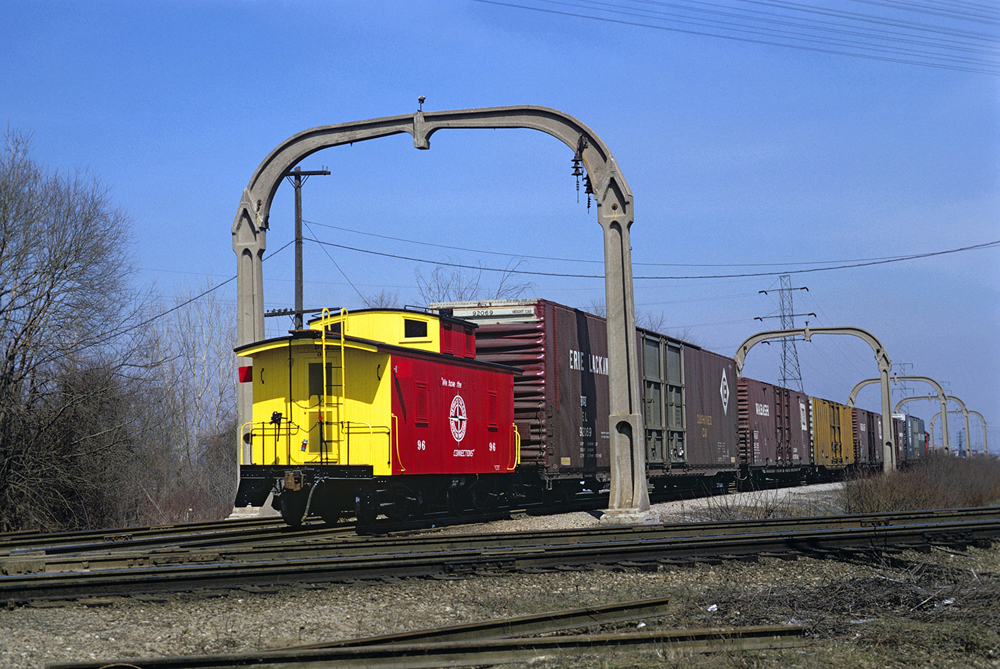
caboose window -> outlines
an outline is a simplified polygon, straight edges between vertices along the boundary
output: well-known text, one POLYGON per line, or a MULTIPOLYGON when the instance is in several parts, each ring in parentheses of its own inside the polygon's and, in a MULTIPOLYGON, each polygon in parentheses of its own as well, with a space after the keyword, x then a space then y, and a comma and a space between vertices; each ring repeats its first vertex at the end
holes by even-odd
POLYGON ((326 380, 327 388, 325 394, 323 391, 323 367, 322 363, 310 363, 308 367, 309 381, 309 396, 316 396, 321 397, 325 395, 331 396, 340 394, 341 383, 340 376, 340 366, 335 367, 330 361, 326 365, 326 380))
POLYGON ((427 337, 427 323, 424 321, 420 321, 409 319, 404 319, 404 338, 420 338, 427 337))

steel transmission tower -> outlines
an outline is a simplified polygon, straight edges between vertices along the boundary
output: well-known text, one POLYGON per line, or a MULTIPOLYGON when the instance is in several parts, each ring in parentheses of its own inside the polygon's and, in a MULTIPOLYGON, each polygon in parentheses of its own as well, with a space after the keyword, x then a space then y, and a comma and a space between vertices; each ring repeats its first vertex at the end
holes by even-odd
MULTIPOLYGON (((781 379, 783 387, 796 389, 800 392, 804 392, 800 368, 794 337, 782 337, 781 367, 781 379)), ((781 329, 794 329, 794 316, 792 290, 798 290, 791 287, 790 275, 781 275, 779 295, 781 329)))
MULTIPOLYGON (((781 363, 781 387, 796 389, 800 392, 804 392, 800 368, 795 343, 795 337, 781 337, 782 344, 781 363)), ((799 290, 809 291, 807 287, 791 288, 790 275, 780 275, 779 302, 779 315, 754 318, 762 321, 766 318, 780 318, 781 330, 791 329, 795 327, 794 316, 811 316, 816 317, 816 313, 800 314, 794 314, 792 291, 799 290)), ((769 291, 763 290, 759 293, 767 295, 769 291)))

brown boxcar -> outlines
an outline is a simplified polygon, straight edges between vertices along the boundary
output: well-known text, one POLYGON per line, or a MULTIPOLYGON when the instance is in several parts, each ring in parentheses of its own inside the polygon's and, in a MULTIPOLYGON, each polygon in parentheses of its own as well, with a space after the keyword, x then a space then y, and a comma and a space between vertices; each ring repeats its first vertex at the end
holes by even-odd
POLYGON ((514 379, 515 423, 521 436, 521 463, 541 469, 543 478, 551 480, 608 479, 610 443, 608 429, 609 402, 607 346, 605 321, 599 317, 544 300, 504 300, 487 302, 434 304, 433 308, 450 310, 454 316, 477 323, 476 342, 478 360, 512 365, 524 371, 514 379))
POLYGON ((691 469, 702 470, 705 474, 730 473, 734 476, 738 470, 736 422, 736 372, 734 359, 692 346, 683 346, 683 358, 685 387, 697 391, 686 393, 686 412, 688 429, 686 466, 691 469))
POLYGON ((749 477, 751 483, 770 481, 789 481, 803 478, 810 463, 809 398, 803 393, 753 379, 743 378, 738 383, 738 411, 739 459, 745 478, 749 477))
MULTIPOLYGON (((603 483, 610 479, 608 356, 605 318, 541 299, 439 303, 430 306, 476 323, 477 359, 519 367, 524 372, 515 378, 515 422, 521 437, 521 462, 524 467, 536 466, 543 479, 573 481, 582 479, 603 483)), ((735 447, 735 361, 641 328, 636 335, 643 378, 641 412, 644 418, 648 472, 654 483, 667 489, 698 486, 706 476, 735 481, 738 468, 735 447)))
POLYGON ((881 444, 882 438, 881 415, 864 409, 852 408, 853 447, 856 468, 872 469, 881 466, 882 458, 882 448, 881 444))
POLYGON ((834 475, 851 466, 854 462, 852 426, 853 421, 851 409, 843 404, 817 398, 811 398, 812 434, 812 455, 817 474, 821 477, 834 475))

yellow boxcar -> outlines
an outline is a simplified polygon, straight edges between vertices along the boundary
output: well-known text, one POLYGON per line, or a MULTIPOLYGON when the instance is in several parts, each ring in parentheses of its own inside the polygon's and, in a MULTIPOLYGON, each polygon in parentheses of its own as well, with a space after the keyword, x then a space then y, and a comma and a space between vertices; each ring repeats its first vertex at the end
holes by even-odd
POLYGON ((810 397, 812 421, 811 427, 813 462, 819 476, 835 474, 854 464, 852 413, 850 407, 831 401, 810 397))

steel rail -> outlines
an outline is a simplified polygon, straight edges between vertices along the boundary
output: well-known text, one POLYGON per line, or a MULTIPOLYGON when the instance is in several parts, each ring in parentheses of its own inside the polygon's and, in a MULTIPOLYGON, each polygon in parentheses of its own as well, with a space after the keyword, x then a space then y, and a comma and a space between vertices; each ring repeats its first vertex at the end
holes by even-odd
POLYGON ((287 649, 263 653, 122 660, 118 662, 96 662, 48 665, 48 669, 110 669, 116 667, 131 667, 137 669, 223 669, 242 666, 279 667, 380 667, 384 669, 407 669, 448 666, 481 666, 529 660, 541 654, 573 655, 585 652, 602 652, 611 649, 633 649, 669 645, 673 648, 701 652, 727 652, 799 647, 808 645, 805 626, 756 626, 752 627, 699 629, 547 636, 522 638, 498 638, 487 633, 484 637, 445 641, 395 642, 393 636, 364 639, 362 644, 335 645, 316 649, 287 649))
MULTIPOLYGON (((358 528, 353 524, 328 525, 318 522, 297 528, 288 527, 278 518, 244 519, 131 528, 120 528, 45 534, 36 532, 11 533, 5 537, 0 534, 0 557, 75 555, 165 547, 174 548, 219 547, 252 544, 256 546, 264 542, 287 544, 299 538, 310 541, 329 537, 344 538, 358 528)), ((895 513, 843 515, 816 517, 816 522, 829 522, 831 527, 849 524, 945 517, 954 514, 954 509, 895 513)), ((479 518, 433 519, 439 525, 408 527, 404 524, 384 523, 368 528, 367 537, 380 537, 405 531, 432 531, 445 527, 462 524, 479 518)), ((784 518, 777 519, 676 523, 661 526, 676 527, 679 533, 685 529, 702 534, 702 529, 689 530, 693 527, 717 531, 741 530, 749 522, 763 525, 785 522, 784 518)), ((985 507, 979 510, 971 509, 962 513, 992 514, 994 507, 985 507)), ((487 520, 498 520, 493 513, 487 520)), ((529 533, 518 531, 522 536, 529 533)))
POLYGON ((959 512, 939 510, 898 514, 867 514, 848 516, 674 524, 653 526, 585 528, 581 529, 500 533, 492 535, 421 535, 417 537, 345 537, 343 532, 320 528, 313 531, 279 531, 269 534, 248 533, 248 537, 236 536, 230 544, 223 538, 180 537, 168 547, 141 550, 142 544, 109 550, 101 544, 91 551, 87 545, 72 553, 63 553, 63 547, 58 547, 55 554, 13 551, 7 558, 0 557, 0 573, 9 575, 119 569, 171 565, 370 555, 379 552, 427 552, 433 550, 464 550, 471 545, 476 548, 531 546, 554 542, 585 543, 596 537, 603 542, 648 536, 665 537, 700 537, 769 532, 875 527, 902 523, 980 520, 1000 520, 1000 507, 986 507, 959 512))
POLYGON ((70 550, 78 547, 119 545, 126 543, 168 541, 174 537, 197 535, 203 536, 222 535, 238 532, 268 531, 284 526, 280 518, 258 519, 225 520, 205 522, 169 524, 156 526, 77 531, 53 533, 29 532, 0 536, 0 556, 15 550, 70 550))
MULTIPOLYGON (((341 640, 317 644, 299 645, 265 651, 249 656, 241 654, 227 656, 232 659, 245 658, 247 664, 260 664, 264 662, 279 661, 290 656, 297 657, 305 651, 366 646, 384 646, 394 644, 415 644, 508 638, 547 634, 602 625, 631 622, 666 614, 669 604, 669 598, 656 599, 619 603, 496 620, 483 621, 458 625, 410 631, 392 634, 341 640)), ((106 661, 62 664, 53 666, 86 669, 108 666, 106 661)), ((203 658, 193 657, 189 661, 200 662, 203 658)), ((209 660, 217 663, 219 655, 209 660)))
POLYGON ((263 583, 331 582, 388 577, 423 576, 605 564, 675 561, 722 556, 749 556, 764 552, 795 552, 822 556, 829 552, 882 550, 894 546, 923 547, 933 543, 960 546, 978 542, 985 543, 1000 535, 1000 521, 994 519, 959 522, 914 523, 905 525, 768 532, 701 537, 680 537, 646 532, 637 536, 617 535, 592 535, 584 540, 577 536, 554 533, 547 541, 540 537, 532 546, 497 545, 495 536, 479 547, 470 544, 460 551, 447 547, 419 551, 400 543, 401 549, 356 555, 329 555, 308 559, 232 562, 95 571, 85 574, 67 573, 0 576, 0 601, 17 602, 41 599, 64 599, 98 594, 102 596, 211 587, 236 587, 263 583))

